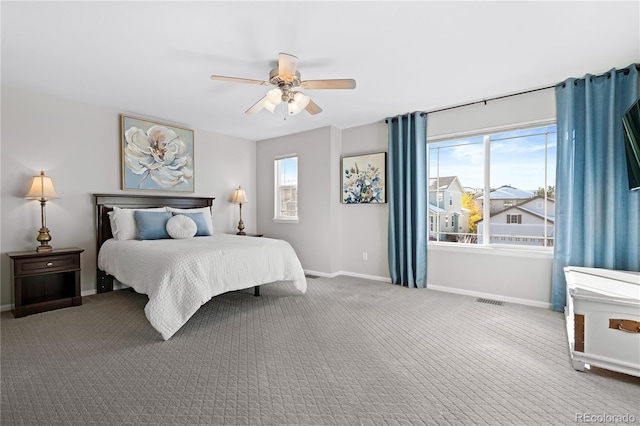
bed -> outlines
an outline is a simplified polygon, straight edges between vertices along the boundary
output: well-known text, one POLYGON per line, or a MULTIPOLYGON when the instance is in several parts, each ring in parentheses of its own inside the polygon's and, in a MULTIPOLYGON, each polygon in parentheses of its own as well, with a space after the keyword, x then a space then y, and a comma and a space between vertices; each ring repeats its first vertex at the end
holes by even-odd
POLYGON ((227 292, 255 287, 255 296, 259 295, 259 285, 279 281, 290 281, 298 293, 306 293, 306 279, 298 257, 289 243, 279 239, 247 237, 216 232, 209 236, 198 236, 190 238, 170 238, 143 240, 114 238, 109 213, 119 209, 136 209, 171 208, 192 211, 213 206, 214 198, 147 195, 110 194, 93 194, 96 207, 97 239, 97 283, 99 293, 114 290, 114 280, 150 297, 145 309, 145 315, 164 340, 171 338, 201 306, 215 296, 227 292))
POLYGON ((571 358, 574 369, 583 371, 587 364, 623 373, 640 377, 640 272, 625 271, 596 268, 569 266, 564 268, 567 284, 567 298, 566 317, 567 333, 571 358))

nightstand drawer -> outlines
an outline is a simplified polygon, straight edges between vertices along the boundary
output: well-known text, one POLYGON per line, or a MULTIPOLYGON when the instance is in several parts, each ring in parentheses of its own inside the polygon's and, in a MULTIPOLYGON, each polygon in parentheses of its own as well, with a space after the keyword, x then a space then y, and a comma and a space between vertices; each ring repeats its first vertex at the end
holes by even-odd
POLYGON ((68 254, 70 255, 40 256, 36 258, 18 259, 15 260, 15 268, 14 275, 19 276, 52 273, 63 271, 68 271, 78 269, 80 268, 80 258, 79 254, 68 254))

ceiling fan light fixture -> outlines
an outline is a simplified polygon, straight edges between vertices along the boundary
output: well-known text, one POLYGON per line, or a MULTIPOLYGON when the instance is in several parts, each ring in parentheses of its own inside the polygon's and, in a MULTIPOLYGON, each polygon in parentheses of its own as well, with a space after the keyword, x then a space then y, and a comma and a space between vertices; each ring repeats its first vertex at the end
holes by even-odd
POLYGON ((301 92, 296 92, 294 96, 294 100, 300 110, 306 108, 310 101, 310 98, 301 92))
POLYGON ((289 115, 297 115, 301 110, 297 103, 292 99, 288 101, 288 111, 289 115))
POLYGON ((297 115, 303 110, 312 115, 322 112, 321 108, 305 94, 294 90, 299 87, 303 89, 355 89, 357 83, 352 79, 302 80, 300 73, 297 69, 298 57, 285 53, 280 53, 278 59, 278 65, 270 71, 268 80, 259 80, 217 75, 209 76, 212 80, 250 84, 265 86, 271 85, 276 87, 267 91, 266 95, 244 112, 248 114, 254 114, 264 108, 273 113, 276 107, 282 103, 287 104, 288 115, 297 115))
POLYGON ((267 99, 271 104, 275 106, 281 103, 282 101, 282 91, 278 87, 267 92, 267 99))
POLYGON ((276 105, 273 103, 267 98, 268 99, 265 99, 263 103, 263 107, 269 111, 269 112, 273 113, 275 109, 276 105))

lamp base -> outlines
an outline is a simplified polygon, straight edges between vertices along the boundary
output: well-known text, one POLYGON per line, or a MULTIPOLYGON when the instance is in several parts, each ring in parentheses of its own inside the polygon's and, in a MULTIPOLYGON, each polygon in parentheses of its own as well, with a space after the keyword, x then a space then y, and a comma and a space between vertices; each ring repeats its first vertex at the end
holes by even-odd
POLYGON ((244 232, 245 227, 241 217, 240 218, 237 229, 238 229, 238 231, 236 235, 246 235, 245 230, 244 232))
POLYGON ((36 250, 38 253, 43 252, 49 252, 53 251, 53 247, 47 244, 43 244, 43 245, 37 247, 36 250))
POLYGON ((42 227, 39 231, 37 239, 40 243, 36 250, 38 252, 51 252, 53 249, 53 247, 49 245, 49 241, 51 241, 51 236, 50 236, 48 228, 42 227))

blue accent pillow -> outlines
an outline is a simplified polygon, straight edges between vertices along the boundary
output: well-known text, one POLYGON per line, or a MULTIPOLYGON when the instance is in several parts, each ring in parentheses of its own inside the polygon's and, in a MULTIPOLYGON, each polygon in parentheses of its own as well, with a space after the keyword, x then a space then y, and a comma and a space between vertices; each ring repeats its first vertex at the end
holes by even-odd
POLYGON ((138 240, 146 240, 167 239, 171 238, 166 229, 167 222, 173 215, 169 212, 156 212, 134 211, 134 218, 136 223, 138 236, 138 240))
POLYGON ((195 222, 197 226, 197 230, 195 236, 211 236, 207 222, 204 213, 201 212, 197 213, 173 212, 173 215, 183 215, 190 218, 195 222))

